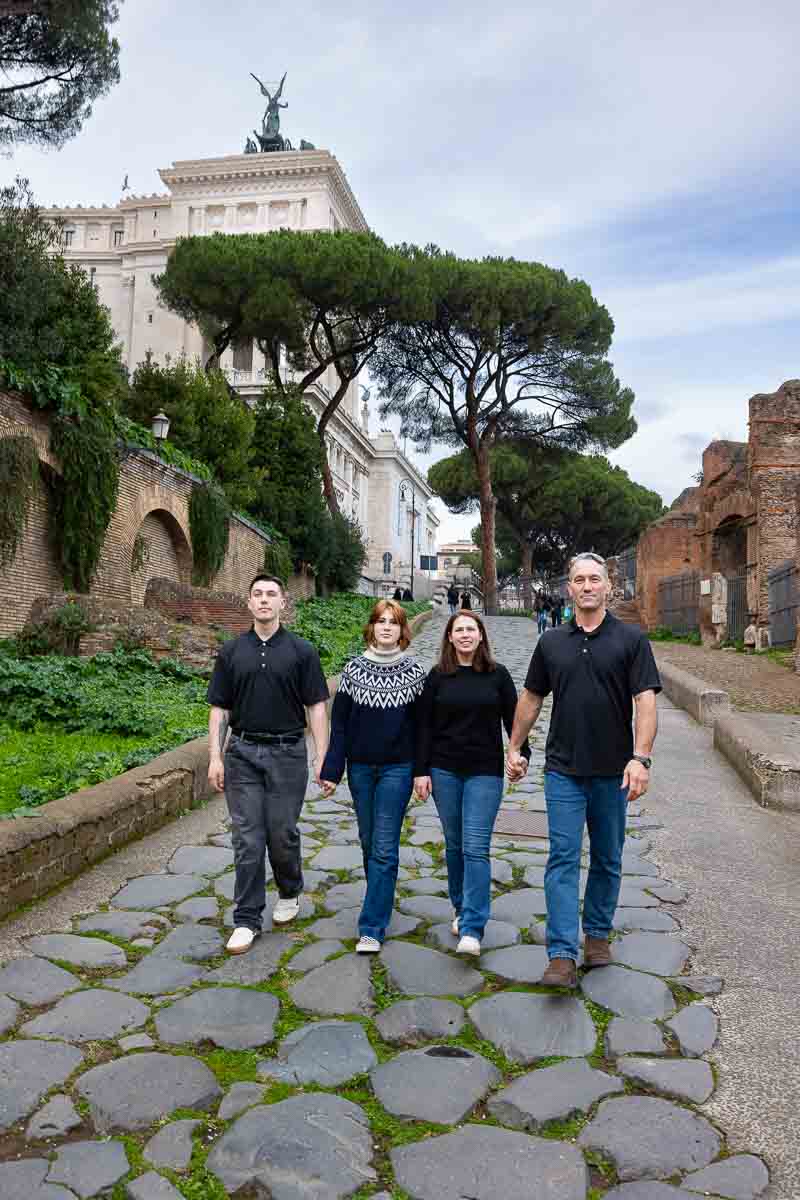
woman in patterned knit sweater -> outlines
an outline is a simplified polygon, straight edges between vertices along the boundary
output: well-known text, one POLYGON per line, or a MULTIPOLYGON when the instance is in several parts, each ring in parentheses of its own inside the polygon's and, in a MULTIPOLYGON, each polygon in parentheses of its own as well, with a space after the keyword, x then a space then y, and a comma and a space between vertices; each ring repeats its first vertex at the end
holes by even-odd
POLYGON ((416 734, 415 721, 417 705, 425 680, 424 670, 406 651, 412 637, 404 608, 393 600, 380 600, 374 607, 364 631, 365 651, 344 666, 333 705, 330 744, 320 774, 324 795, 331 795, 346 769, 355 807, 368 887, 359 918, 357 953, 379 953, 391 917, 399 863, 399 846, 402 824, 411 795, 416 734))

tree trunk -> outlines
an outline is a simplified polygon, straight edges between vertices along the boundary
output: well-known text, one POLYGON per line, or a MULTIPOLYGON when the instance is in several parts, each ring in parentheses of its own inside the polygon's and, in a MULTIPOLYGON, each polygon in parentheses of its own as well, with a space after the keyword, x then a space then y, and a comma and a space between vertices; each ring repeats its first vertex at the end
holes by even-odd
POLYGON ((324 431, 319 431, 322 454, 322 474, 323 494, 332 517, 338 515, 340 511, 334 487, 331 470, 327 456, 327 449, 325 443, 324 431))
POLYGON ((532 584, 532 571, 533 549, 526 539, 521 545, 521 561, 523 581, 522 591, 523 605, 526 611, 532 611, 533 607, 532 584))
POLYGON ((496 500, 492 491, 488 449, 481 446, 476 459, 476 467, 479 483, 479 496, 481 523, 481 545, 484 598, 484 611, 486 615, 497 615, 497 579, 495 541, 495 528, 496 500))

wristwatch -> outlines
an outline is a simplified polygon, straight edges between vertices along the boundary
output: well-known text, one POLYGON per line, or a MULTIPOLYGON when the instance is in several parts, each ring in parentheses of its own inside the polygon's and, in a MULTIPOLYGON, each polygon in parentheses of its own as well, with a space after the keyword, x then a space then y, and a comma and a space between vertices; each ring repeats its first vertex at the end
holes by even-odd
POLYGON ((652 758, 649 756, 634 753, 631 758, 637 761, 643 765, 646 769, 651 770, 652 758))

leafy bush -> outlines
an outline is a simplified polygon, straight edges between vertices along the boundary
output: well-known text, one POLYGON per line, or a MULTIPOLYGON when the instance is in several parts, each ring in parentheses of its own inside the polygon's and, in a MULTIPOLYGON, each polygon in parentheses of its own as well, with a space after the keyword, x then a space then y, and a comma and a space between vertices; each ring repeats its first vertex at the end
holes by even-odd
MULTIPOLYGON (((314 598, 298 603, 292 631, 312 642, 319 652, 324 672, 328 676, 337 673, 349 658, 363 649, 363 629, 377 598, 351 593, 341 593, 326 599, 314 598)), ((431 605, 427 602, 408 602, 402 605, 410 618, 420 612, 429 611, 431 605)))
POLYGON ((669 627, 659 626, 654 629, 649 631, 647 635, 651 641, 660 642, 666 642, 670 641, 683 642, 698 646, 702 644, 702 639, 699 630, 693 630, 686 633, 681 633, 673 632, 669 627))

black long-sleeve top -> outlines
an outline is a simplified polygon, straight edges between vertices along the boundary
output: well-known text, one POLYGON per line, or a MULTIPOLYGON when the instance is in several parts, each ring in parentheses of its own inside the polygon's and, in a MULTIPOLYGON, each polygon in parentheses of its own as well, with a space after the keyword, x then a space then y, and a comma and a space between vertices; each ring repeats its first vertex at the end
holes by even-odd
MULTIPOLYGON (((477 672, 470 666, 459 666, 453 675, 442 674, 435 668, 428 674, 417 711, 417 737, 415 775, 427 775, 434 766, 462 776, 483 775, 503 776, 504 770, 502 726, 511 734, 517 698, 516 688, 507 668, 498 663, 493 671, 477 672)), ((527 739, 520 752, 527 758, 531 757, 527 739)))

